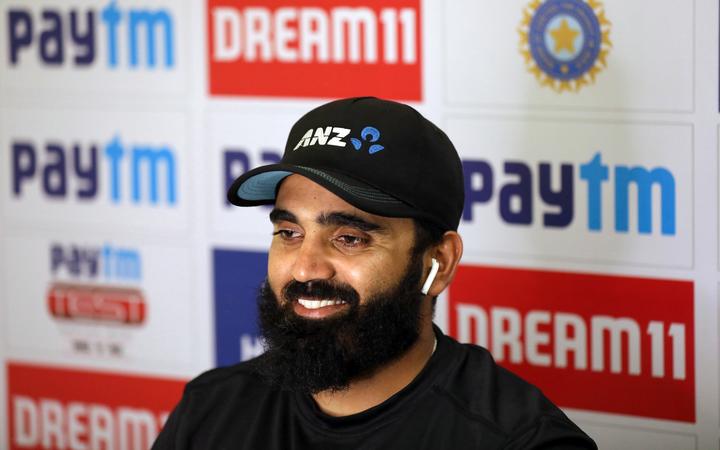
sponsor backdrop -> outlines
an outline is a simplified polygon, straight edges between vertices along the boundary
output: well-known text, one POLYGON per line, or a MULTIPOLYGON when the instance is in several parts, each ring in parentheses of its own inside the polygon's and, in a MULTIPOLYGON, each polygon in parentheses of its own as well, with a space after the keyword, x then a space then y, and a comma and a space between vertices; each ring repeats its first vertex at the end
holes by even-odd
POLYGON ((437 322, 454 338, 488 347, 499 362, 539 386, 606 449, 720 449, 719 344, 720 240, 718 181, 720 121, 718 65, 719 8, 716 0, 312 0, 202 1, 140 0, 0 0, 0 449, 147 449, 190 378, 210 368, 252 358, 262 352, 253 297, 265 275, 270 231, 267 207, 240 210, 225 201, 225 188, 239 173, 280 159, 290 125, 307 110, 331 98, 369 94, 409 102, 448 132, 462 157, 467 199, 460 227, 466 249, 456 280, 438 303, 437 322))

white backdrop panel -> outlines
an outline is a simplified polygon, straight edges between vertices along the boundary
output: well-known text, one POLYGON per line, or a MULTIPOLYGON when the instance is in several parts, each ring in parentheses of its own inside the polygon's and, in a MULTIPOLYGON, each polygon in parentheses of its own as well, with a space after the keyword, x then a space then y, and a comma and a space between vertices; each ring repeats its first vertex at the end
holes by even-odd
POLYGON ((3 160, 8 162, 3 168, 3 178, 10 181, 0 185, 4 213, 9 220, 37 224, 66 225, 69 229, 81 224, 120 229, 152 230, 166 232, 187 230, 189 226, 188 201, 191 186, 187 163, 189 154, 186 119, 182 113, 148 113, 136 111, 102 110, 87 111, 48 108, 40 110, 22 109, 0 110, 0 148, 3 160))
MULTIPOLYGON (((686 125, 664 124, 507 119, 488 117, 452 117, 447 120, 447 129, 464 161, 486 161, 492 169, 493 190, 491 198, 483 202, 474 202, 471 207, 472 219, 461 222, 461 231, 466 241, 466 254, 491 253, 512 256, 536 256, 591 261, 606 261, 678 267, 691 267, 693 263, 692 169, 693 165, 692 126, 686 125), (568 225, 552 227, 544 224, 544 214, 558 212, 558 207, 547 205, 539 194, 539 163, 550 163, 552 190, 560 188, 560 164, 566 164, 572 167, 573 215, 568 225), (529 170, 528 187, 532 193, 532 218, 529 224, 510 223, 501 217, 501 191, 504 186, 517 183, 519 176, 504 173, 504 163, 523 163, 529 170), (619 170, 651 171, 658 168, 675 181, 661 190, 655 182, 649 195, 652 199, 650 216, 639 211, 637 185, 630 183, 627 196, 616 189, 615 178, 619 170), (618 231, 615 220, 625 210, 627 214, 627 231, 618 231), (592 184, 598 184, 602 200, 596 204, 589 200, 592 184), (639 218, 642 214, 650 224, 650 233, 639 233, 639 218), (590 209, 599 216, 598 229, 591 229, 590 209), (606 179, 595 178, 603 166, 607 172, 606 179), (583 167, 593 173, 583 179, 583 167), (674 222, 674 231, 667 228, 664 235, 662 225, 668 227, 674 222), (627 208, 622 206, 622 198, 628 198, 627 208)), ((469 177, 473 190, 481 190, 490 177, 474 174, 469 177)), ((511 201, 510 210, 527 207, 511 201)))
POLYGON ((7 283, 2 290, 7 310, 3 323, 10 356, 26 357, 30 354, 50 354, 89 363, 95 360, 103 360, 118 368, 126 367, 130 362, 135 367, 167 365, 173 366, 188 365, 192 360, 193 321, 192 316, 191 262, 188 249, 174 245, 169 246, 143 243, 133 239, 103 239, 71 234, 50 233, 45 237, 18 237, 6 239, 4 259, 7 268, 7 283), (106 319, 117 315, 98 302, 91 315, 87 305, 82 308, 85 316, 94 315, 96 320, 81 317, 63 318, 55 317, 49 312, 48 291, 53 283, 64 283, 73 286, 92 286, 103 292, 116 287, 129 288, 139 291, 144 298, 145 308, 144 319, 135 325, 106 319), (93 252, 98 259, 93 262, 89 257, 93 252), (62 254, 53 253, 53 247, 62 254))
POLYGON ((525 67, 524 59, 520 53, 520 35, 518 31, 523 18, 523 10, 531 3, 527 0, 455 0, 446 2, 445 27, 447 36, 445 62, 447 82, 445 87, 449 103, 456 105, 534 107, 570 107, 592 109, 664 111, 693 111, 694 61, 694 2, 690 0, 657 2, 652 0, 603 0, 605 15, 610 23, 610 40, 612 44, 605 69, 600 72, 594 86, 561 96, 547 87, 543 87, 525 67))

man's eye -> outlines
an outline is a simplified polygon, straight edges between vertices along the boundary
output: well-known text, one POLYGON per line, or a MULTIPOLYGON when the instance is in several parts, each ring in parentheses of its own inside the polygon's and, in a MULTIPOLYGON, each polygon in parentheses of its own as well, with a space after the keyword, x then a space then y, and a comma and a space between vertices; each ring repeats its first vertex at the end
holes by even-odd
POLYGON ((351 235, 343 235, 336 237, 336 240, 342 245, 346 247, 356 247, 364 245, 368 242, 367 238, 351 235))
POLYGON ((272 236, 278 236, 281 238, 286 240, 296 238, 300 236, 300 233, 297 232, 292 230, 286 229, 281 229, 274 232, 272 236))

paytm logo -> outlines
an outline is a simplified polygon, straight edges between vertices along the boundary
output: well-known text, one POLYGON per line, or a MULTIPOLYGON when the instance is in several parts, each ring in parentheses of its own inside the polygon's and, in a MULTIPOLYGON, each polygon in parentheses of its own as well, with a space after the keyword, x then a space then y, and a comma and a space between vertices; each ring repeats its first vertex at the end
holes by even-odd
POLYGON ((119 2, 112 0, 100 9, 47 7, 35 10, 22 6, 8 8, 5 20, 7 35, 9 67, 15 67, 30 59, 35 58, 48 66, 64 66, 85 67, 102 64, 112 70, 123 68, 138 69, 172 69, 175 65, 175 31, 173 15, 165 8, 150 8, 128 7, 119 2))
MULTIPOLYGON (((53 282, 48 289, 46 300, 49 314, 54 318, 65 321, 88 321, 96 323, 109 323, 127 325, 139 325, 145 322, 147 311, 147 304, 143 293, 135 287, 121 287, 117 285, 138 284, 142 277, 142 264, 139 251, 135 249, 118 247, 107 244, 101 246, 65 245, 54 243, 50 247, 50 271, 54 279, 71 280, 53 282)), ((76 350, 88 351, 91 346, 87 341, 75 339, 74 346, 76 350)), ((115 343, 103 346, 115 354, 122 354, 121 346, 115 343)), ((93 348, 98 349, 99 345, 95 343, 93 348)))
POLYGON ((138 250, 130 248, 117 247, 107 244, 100 246, 84 246, 72 244, 66 246, 55 243, 50 246, 50 271, 53 276, 64 275, 71 278, 95 279, 113 282, 139 282, 142 277, 142 267, 140 254, 138 250))
POLYGON ((128 143, 118 134, 104 143, 94 142, 62 142, 58 140, 47 140, 42 143, 18 139, 10 142, 11 168, 10 181, 13 195, 20 199, 28 188, 40 189, 49 199, 74 199, 86 202, 98 199, 102 186, 107 192, 108 200, 114 204, 144 204, 173 206, 177 204, 176 159, 174 150, 166 145, 153 145, 146 143, 128 143), (102 174, 107 174, 107 179, 102 179, 102 174))
POLYGON ((666 167, 648 167, 637 165, 609 165, 603 162, 602 152, 597 152, 589 161, 576 167, 571 163, 556 163, 541 162, 535 167, 518 160, 505 161, 501 167, 493 167, 489 162, 482 160, 463 160, 466 195, 462 221, 472 221, 476 204, 485 205, 497 196, 500 216, 505 223, 516 225, 532 225, 536 217, 534 200, 539 196, 542 212, 542 227, 561 228, 568 227, 575 219, 576 188, 579 184, 578 196, 587 198, 587 216, 584 223, 590 232, 599 232, 609 228, 619 233, 630 232, 630 216, 635 213, 637 220, 637 233, 650 234, 658 230, 664 236, 676 235, 676 187, 674 174, 666 167), (603 203, 612 202, 614 214, 612 225, 603 216, 603 203), (654 205, 659 209, 659 223, 653 223, 654 205), (508 177, 508 181, 497 182, 499 172, 508 177), (552 183, 554 171, 560 183, 552 183), (636 211, 632 211, 631 205, 637 205, 636 211), (660 202, 652 202, 655 197, 660 202))

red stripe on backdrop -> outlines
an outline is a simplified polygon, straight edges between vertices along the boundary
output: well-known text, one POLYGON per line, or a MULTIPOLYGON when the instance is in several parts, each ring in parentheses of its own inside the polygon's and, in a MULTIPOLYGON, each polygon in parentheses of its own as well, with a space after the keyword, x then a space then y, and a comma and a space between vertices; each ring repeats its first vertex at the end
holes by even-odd
POLYGON ((10 449, 73 448, 77 447, 98 449, 109 448, 146 449, 152 443, 171 410, 180 399, 186 381, 144 376, 130 375, 14 363, 7 364, 8 391, 7 411, 10 449))

